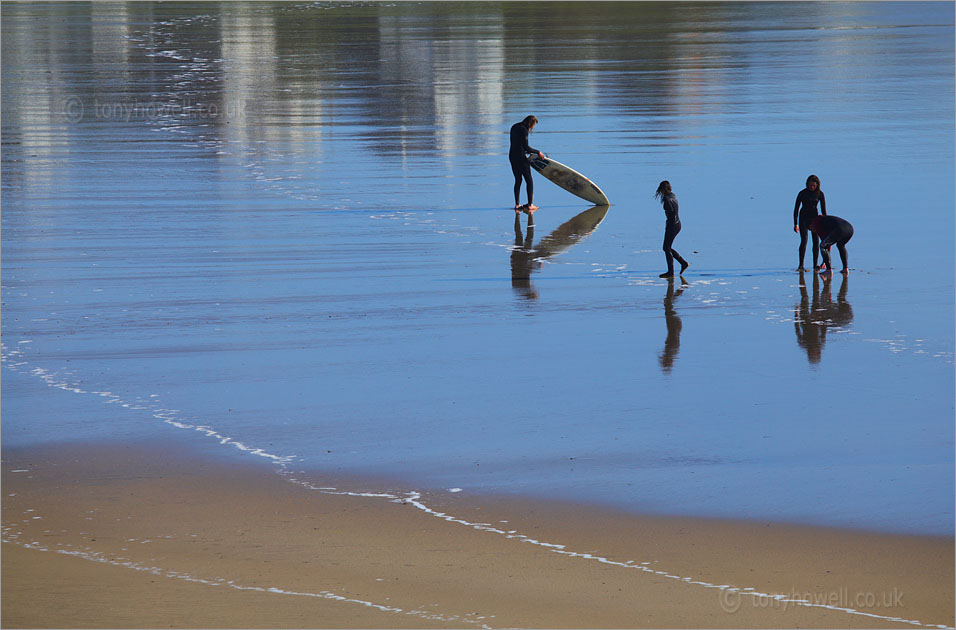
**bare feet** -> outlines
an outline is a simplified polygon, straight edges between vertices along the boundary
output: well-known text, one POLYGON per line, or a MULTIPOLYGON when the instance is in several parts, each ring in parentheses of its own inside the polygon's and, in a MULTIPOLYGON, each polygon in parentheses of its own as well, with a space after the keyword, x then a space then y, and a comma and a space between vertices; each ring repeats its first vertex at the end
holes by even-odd
POLYGON ((802 266, 801 266, 797 268, 796 271, 801 272, 805 272, 808 270, 802 266))
POLYGON ((526 205, 527 210, 529 214, 532 213, 538 209, 539 209, 539 207, 530 203, 526 205))
POLYGON ((674 273, 672 272, 666 272, 659 275, 660 278, 674 278, 674 273))
POLYGON ((690 263, 686 261, 685 261, 681 263, 680 275, 682 275, 690 265, 690 263))
POLYGON ((841 271, 841 272, 844 276, 848 276, 849 274, 849 269, 847 268, 843 268, 841 271))

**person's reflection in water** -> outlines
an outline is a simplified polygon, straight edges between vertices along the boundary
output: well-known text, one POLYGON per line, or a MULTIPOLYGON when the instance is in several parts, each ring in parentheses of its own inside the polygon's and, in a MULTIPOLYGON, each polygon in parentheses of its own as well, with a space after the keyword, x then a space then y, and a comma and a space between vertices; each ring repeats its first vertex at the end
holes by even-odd
POLYGON ((849 281, 847 276, 843 276, 836 300, 835 302, 831 295, 830 291, 832 276, 824 278, 823 291, 821 297, 821 312, 824 317, 826 327, 847 327, 852 321, 854 316, 852 307, 847 299, 848 285, 849 281))
POLYGON ((674 306, 674 299, 680 295, 689 283, 684 278, 680 278, 681 287, 675 291, 675 279, 671 276, 668 280, 668 286, 664 301, 664 309, 667 332, 663 350, 659 356, 659 360, 662 370, 666 373, 670 373, 679 352, 682 322, 674 306))
POLYGON ((532 248, 534 235, 534 222, 533 215, 529 215, 526 235, 522 234, 520 214, 516 213, 514 226, 515 232, 515 245, 511 253, 512 288, 521 296, 527 299, 538 299, 538 293, 531 281, 531 274, 533 269, 542 265, 535 258, 535 253, 532 248))
POLYGON ((821 361, 823 348, 825 344, 828 328, 846 326, 853 321, 853 310, 847 299, 848 285, 848 277, 844 276, 835 303, 831 294, 832 275, 821 277, 813 273, 812 288, 812 298, 807 289, 804 273, 800 272, 801 302, 795 307, 794 320, 795 331, 798 345, 806 350, 809 362, 816 365, 821 361))
POLYGON ((598 205, 578 214, 562 224, 541 240, 537 247, 533 247, 534 227, 534 216, 529 214, 526 235, 522 236, 520 214, 515 215, 515 244, 511 252, 512 287, 518 294, 527 299, 538 299, 538 293, 531 281, 531 275, 533 271, 542 267, 543 261, 569 249, 589 235, 604 219, 608 213, 609 205, 598 205))
POLYGON ((799 305, 795 308, 794 319, 794 325, 798 345, 806 350, 809 362, 814 365, 820 362, 822 354, 822 346, 825 341, 826 327, 819 319, 818 315, 820 308, 820 278, 814 273, 812 278, 813 284, 813 293, 812 302, 805 281, 805 272, 801 270, 799 280, 801 299, 799 305))

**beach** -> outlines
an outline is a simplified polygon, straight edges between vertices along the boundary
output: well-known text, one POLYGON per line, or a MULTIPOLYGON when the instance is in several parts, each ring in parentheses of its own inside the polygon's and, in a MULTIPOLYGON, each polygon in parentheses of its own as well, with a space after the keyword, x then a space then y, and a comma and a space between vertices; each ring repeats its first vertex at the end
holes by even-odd
POLYGON ((902 536, 761 522, 635 516, 552 502, 490 499, 457 495, 417 496, 413 489, 393 488, 394 498, 363 496, 360 483, 342 481, 336 490, 315 491, 263 471, 259 465, 204 464, 186 454, 131 446, 119 448, 50 448, 4 456, 3 623, 5 627, 850 627, 944 627, 953 625, 953 541, 944 537, 902 536))
POLYGON ((953 627, 956 409, 956 288, 946 271, 956 266, 956 149, 953 145, 956 31, 951 3, 476 2, 464 3, 203 2, 2 3, 2 212, 0 218, 2 433, 2 627, 953 627), (535 173, 533 217, 515 212, 508 129, 530 114, 539 118, 529 144, 592 179, 612 203, 596 207, 535 173), (848 275, 814 273, 812 248, 800 262, 793 202, 811 173, 819 177, 829 213, 853 224, 848 275), (663 279, 665 211, 653 194, 662 180, 672 182, 683 226, 673 245, 691 264, 680 278, 663 279))

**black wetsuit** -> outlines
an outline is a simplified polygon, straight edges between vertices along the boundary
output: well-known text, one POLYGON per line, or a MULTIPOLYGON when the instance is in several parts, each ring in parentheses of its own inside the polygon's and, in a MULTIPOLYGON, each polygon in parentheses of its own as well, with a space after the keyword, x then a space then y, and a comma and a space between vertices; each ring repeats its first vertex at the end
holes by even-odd
POLYGON ((811 223, 812 229, 821 240, 820 246, 823 254, 823 261, 827 268, 831 269, 829 250, 831 246, 836 245, 840 254, 844 270, 848 270, 848 258, 845 245, 853 237, 854 229, 849 222, 839 217, 833 216, 819 216, 811 223))
MULTIPOLYGON (((794 225, 798 225, 801 240, 799 247, 799 268, 803 268, 808 236, 809 226, 813 219, 818 216, 817 205, 819 201, 822 215, 827 216, 825 197, 822 190, 811 191, 805 187, 797 196, 794 209, 794 225)), ((814 268, 818 267, 819 249, 819 237, 813 233, 812 238, 812 251, 814 268)))
POLYGON ((513 125, 510 130, 510 140, 509 159, 515 179, 514 192, 516 206, 520 204, 519 197, 522 177, 527 185, 528 204, 533 203, 533 183, 530 163, 526 157, 530 154, 536 154, 540 152, 528 145, 530 129, 520 122, 513 125))
POLYGON ((672 275, 674 271, 673 264, 674 258, 682 265, 682 270, 687 267, 687 262, 672 247, 673 241, 681 230, 681 224, 678 212, 678 202, 675 194, 672 192, 663 195, 662 201, 666 217, 665 233, 663 243, 663 249, 667 262, 667 273, 672 275))

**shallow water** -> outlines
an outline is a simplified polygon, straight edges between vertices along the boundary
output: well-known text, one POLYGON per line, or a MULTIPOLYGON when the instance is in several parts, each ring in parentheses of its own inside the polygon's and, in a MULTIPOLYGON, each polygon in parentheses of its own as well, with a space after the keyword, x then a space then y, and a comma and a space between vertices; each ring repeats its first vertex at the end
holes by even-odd
POLYGON ((386 475, 429 487, 554 497, 651 512, 772 519, 909 532, 953 533, 954 407, 954 36, 951 3, 677 3, 175 4, 130 3, 118 5, 2 5, 3 440, 9 446, 55 441, 185 439, 208 444, 209 456, 265 455, 320 479, 323 471, 386 475), (594 178, 614 204, 604 212, 537 178, 534 229, 513 220, 507 127, 530 112, 540 119, 530 144, 594 178), (792 202, 811 171, 821 177, 830 212, 854 223, 849 279, 797 275, 792 202), (661 281, 663 212, 651 193, 665 177, 675 185, 684 227, 674 246, 692 263, 683 283, 661 281))

